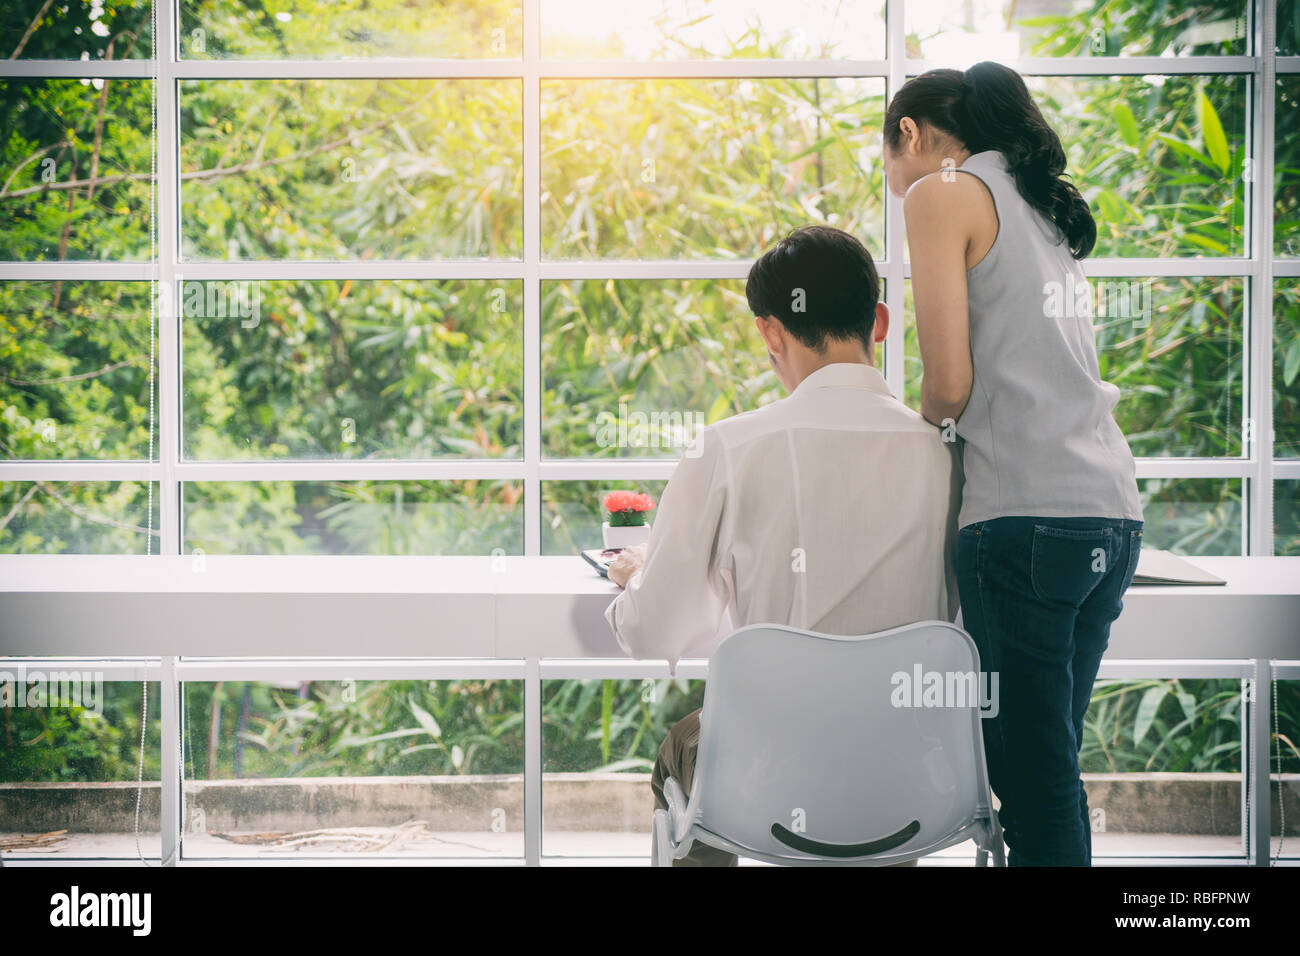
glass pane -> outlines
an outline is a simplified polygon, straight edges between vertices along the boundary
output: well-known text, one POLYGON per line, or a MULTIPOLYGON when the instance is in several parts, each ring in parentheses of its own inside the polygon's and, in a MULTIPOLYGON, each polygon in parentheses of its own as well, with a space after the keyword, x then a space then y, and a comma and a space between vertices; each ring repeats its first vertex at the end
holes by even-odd
POLYGON ((1238 479, 1147 478, 1138 480, 1144 516, 1144 546, 1168 550, 1185 555, 1240 555, 1242 551, 1242 481, 1238 479))
POLYGON ((46 0, 6 0, 6 17, 0 19, 0 53, 6 59, 94 60, 149 59, 152 55, 151 4, 146 0, 65 0, 55 5, 46 0))
POLYGON ((523 682, 519 680, 446 680, 231 682, 188 682, 183 685, 186 727, 184 855, 188 858, 298 858, 343 854, 487 859, 523 856, 523 682))
POLYGON ((0 260, 33 261, 149 259, 150 253, 151 80, 87 79, 34 80, 0 79, 0 126, 6 133, 0 141, 0 169, 4 169, 3 211, 9 222, 0 234, 0 260))
POLYGON ((755 256, 794 227, 821 221, 853 233, 878 254, 883 248, 883 171, 880 162, 880 127, 883 120, 883 80, 841 79, 669 80, 555 80, 542 84, 542 239, 544 255, 554 258, 733 259, 755 256))
POLYGON ((1094 856, 1244 856, 1241 838, 1241 681, 1234 679, 1152 679, 1144 680, 1099 680, 1094 686, 1078 759, 1088 797, 1094 856))
POLYGON ((547 680, 542 685, 543 731, 543 853, 548 856, 587 857, 647 857, 655 802, 649 777, 662 742, 675 722, 703 705, 704 681, 680 679, 607 679, 603 680, 547 680))
POLYGON ((1026 81, 1047 120, 1060 135, 1068 156, 1067 170, 1092 207, 1099 231, 1093 257, 1244 255, 1244 161, 1247 83, 1242 76, 1195 77, 1158 75, 1108 78, 1030 77, 1026 81))
POLYGON ((1297 839, 1300 835, 1300 793, 1294 783, 1300 773, 1300 680, 1277 680, 1271 689, 1277 712, 1276 733, 1273 737, 1269 766, 1272 784, 1270 791, 1272 807, 1270 833, 1277 838, 1283 836, 1282 826, 1285 822, 1285 837, 1271 842, 1271 855, 1291 860, 1300 858, 1297 839))
POLYGON ((1273 411, 1274 417, 1274 455, 1279 458, 1300 458, 1300 279, 1287 278, 1275 281, 1273 314, 1274 324, 1273 411))
POLYGON ((1300 256, 1300 76, 1288 75, 1277 79, 1277 95, 1275 101, 1275 166, 1274 251, 1276 256, 1289 257, 1300 256))
POLYGON ((1274 480, 1274 551, 1276 555, 1293 556, 1300 556, 1300 480, 1274 480))
MULTIPOLYGON (((148 534, 147 515, 149 488, 145 482, 85 482, 26 481, 22 482, 0 482, 0 554, 145 554, 148 534)), ((153 554, 160 554, 160 535, 159 496, 155 487, 153 498, 153 554)))
POLYGON ((193 80, 180 82, 182 254, 199 259, 257 259, 518 258, 522 245, 522 171, 521 88, 518 80, 193 80))
POLYGON ((687 58, 878 59, 885 57, 884 3, 879 0, 802 0, 797 5, 781 0, 647 0, 634 4, 618 4, 600 0, 541 0, 543 56, 561 58, 654 60, 687 58))
POLYGON ((1284 55, 1295 55, 1300 54, 1300 2, 1296 0, 1277 0, 1277 41, 1275 47, 1278 53, 1284 55))
POLYGON ((1248 0, 1193 0, 1175 5, 1148 2, 1079 4, 1073 0, 1043 0, 1030 4, 1007 0, 971 4, 970 0, 929 0, 905 4, 908 55, 964 66, 981 59, 1038 56, 1138 56, 1237 55, 1249 53, 1247 14, 1248 0))
MULTIPOLYGON (((0 281, 0 420, 0 457, 19 459, 144 459, 148 456, 150 324, 148 283, 0 281)), ((155 422, 155 456, 159 449, 155 422)))
POLYGON ((657 281, 626 280, 543 282, 542 364, 544 373, 543 430, 545 453, 559 457, 640 456, 677 458, 705 426, 786 394, 770 368, 746 301, 743 280, 657 281))
POLYGON ((500 58, 520 56, 522 29, 520 0, 441 0, 437 3, 407 3, 390 0, 316 0, 304 3, 282 0, 263 3, 250 0, 180 0, 180 54, 185 59, 251 58, 256 59, 404 57, 455 58, 500 58))
POLYGON ((1093 278, 1091 284, 1101 377, 1122 389, 1115 416, 1136 457, 1217 457, 1242 455, 1242 412, 1244 284, 1240 278, 1149 278, 1093 278))
POLYGON ((486 555, 523 553, 523 494, 521 482, 470 479, 441 481, 227 482, 196 482, 183 485, 183 548, 187 553, 236 554, 486 555))
MULTIPOLYGON (((661 497, 667 480, 639 480, 542 481, 541 486, 542 510, 541 546, 543 555, 574 555, 580 551, 603 547, 602 524, 607 518, 602 509, 602 501, 608 492, 618 490, 634 491, 648 494, 657 502, 661 497)), ((655 513, 651 510, 649 524, 653 525, 655 513)))
POLYGON ((179 294, 184 321, 184 450, 193 459, 521 457, 522 434, 522 284, 517 281, 207 281, 185 280, 179 294))
POLYGON ((0 748, 0 844, 5 860, 67 857, 81 859, 136 859, 138 851, 156 863, 160 854, 161 761, 159 683, 149 682, 142 787, 136 785, 140 764, 142 683, 107 681, 102 672, 66 669, 54 667, 0 665, 0 692, 14 694, 15 705, 0 707, 0 731, 6 744, 0 748), (139 788, 139 851, 136 842, 136 807, 139 788))

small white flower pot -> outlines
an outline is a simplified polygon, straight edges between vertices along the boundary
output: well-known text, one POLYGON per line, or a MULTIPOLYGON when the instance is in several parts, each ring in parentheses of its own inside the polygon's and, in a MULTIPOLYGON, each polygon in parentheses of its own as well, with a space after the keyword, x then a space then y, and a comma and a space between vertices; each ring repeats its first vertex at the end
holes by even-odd
POLYGON ((618 526, 612 527, 607 521, 601 524, 605 549, 624 548, 643 543, 649 540, 651 528, 649 524, 637 526, 618 526))

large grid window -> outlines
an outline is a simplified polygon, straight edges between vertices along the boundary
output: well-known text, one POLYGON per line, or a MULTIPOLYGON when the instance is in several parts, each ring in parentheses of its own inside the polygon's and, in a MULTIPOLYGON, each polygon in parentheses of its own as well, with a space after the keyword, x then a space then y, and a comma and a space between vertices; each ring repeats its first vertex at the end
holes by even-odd
MULTIPOLYGON (((1295 0, 1139 0, 1091 5, 1070 0, 662 0, 632 5, 599 0, 176 0, 13 1, 0 37, 0 554, 570 554, 598 543, 602 492, 631 487, 658 496, 696 428, 781 397, 745 303, 744 280, 754 256, 794 226, 821 221, 855 232, 875 255, 893 321, 878 359, 897 395, 918 408, 921 371, 900 202, 886 194, 881 158, 884 106, 909 75, 994 57, 1020 70, 1064 143, 1073 175, 1099 218, 1097 252, 1083 265, 1094 287, 1100 369, 1123 393, 1115 414, 1135 453, 1149 544, 1193 555, 1300 554, 1300 4, 1295 0)), ((189 856, 227 855, 221 834, 271 779, 315 775, 362 780, 391 798, 363 763, 441 793, 427 832, 402 833, 429 852, 510 857, 541 853, 541 773, 547 771, 547 854, 602 852, 643 851, 642 779, 667 726, 699 702, 699 680, 664 681, 653 666, 630 662, 380 662, 362 674, 347 663, 226 661, 165 659, 182 693, 160 715, 179 758, 151 743, 145 780, 184 789, 183 821, 146 819, 149 853, 189 832, 189 856), (193 837, 196 808, 210 836, 193 837)), ((1093 698, 1084 763, 1113 813, 1112 856, 1138 831, 1190 836, 1171 854, 1239 857, 1242 827, 1164 817, 1101 776, 1164 770, 1244 775, 1240 665, 1107 664, 1093 698)), ((127 744, 109 740, 69 772, 56 768, 83 741, 70 721, 27 761, 0 752, 0 781, 130 782, 127 744)), ((276 819, 264 828, 368 827, 407 818, 399 801, 389 811, 276 819)), ((124 684, 108 694, 109 723, 129 745, 137 706, 124 684)), ((9 798, 39 830, 50 808, 22 794, 9 798)), ((114 663, 109 680, 143 680, 143 665, 114 663)))
POLYGON ((875 254, 895 317, 881 357, 890 385, 915 407, 920 379, 900 204, 886 193, 881 163, 883 107, 903 80, 928 68, 994 56, 1020 69, 1066 145, 1070 168, 1100 220, 1096 255, 1085 263, 1097 303, 1102 373, 1123 390, 1117 415, 1135 453, 1151 541, 1191 554, 1296 554, 1295 488, 1300 480, 1300 63, 1293 2, 1202 0, 1171 18, 1159 2, 1106 5, 821 0, 803 5, 667 0, 634 8, 586 0, 459 0, 436 4, 185 1, 153 11, 147 2, 44 4, 25 0, 0 28, 4 221, 0 254, 0 552, 551 554, 595 541, 600 490, 634 485, 658 490, 697 427, 781 396, 743 302, 743 278, 753 257, 792 226, 823 221, 854 231, 875 254), (149 364, 157 361, 152 443, 149 364))

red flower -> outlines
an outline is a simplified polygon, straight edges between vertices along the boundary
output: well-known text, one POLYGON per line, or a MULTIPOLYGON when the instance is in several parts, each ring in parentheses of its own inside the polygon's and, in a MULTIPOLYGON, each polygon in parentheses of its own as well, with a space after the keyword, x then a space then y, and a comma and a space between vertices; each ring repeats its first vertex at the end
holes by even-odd
POLYGON ((647 512, 655 507, 655 501, 647 494, 624 491, 615 491, 607 494, 603 502, 604 508, 611 514, 628 511, 637 512, 647 512))

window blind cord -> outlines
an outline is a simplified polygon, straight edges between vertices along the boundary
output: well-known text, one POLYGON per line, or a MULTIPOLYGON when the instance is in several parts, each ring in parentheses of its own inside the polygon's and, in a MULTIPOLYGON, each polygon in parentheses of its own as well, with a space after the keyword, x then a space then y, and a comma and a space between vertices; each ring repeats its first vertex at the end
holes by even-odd
POLYGON ((1285 824, 1285 810, 1286 794, 1283 784, 1282 771, 1283 773, 1281 738, 1279 731, 1278 689, 1278 682, 1275 675, 1272 682, 1272 704, 1273 732, 1277 763, 1279 804, 1279 842, 1276 855, 1271 858, 1270 866, 1277 866, 1281 858, 1286 829, 1285 824))

